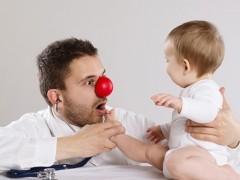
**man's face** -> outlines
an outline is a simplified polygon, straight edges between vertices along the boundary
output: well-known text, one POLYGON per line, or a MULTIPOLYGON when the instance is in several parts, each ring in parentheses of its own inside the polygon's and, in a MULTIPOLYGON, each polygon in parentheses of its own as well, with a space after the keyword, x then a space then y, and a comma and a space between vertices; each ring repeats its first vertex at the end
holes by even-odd
POLYGON ((59 109, 61 115, 70 123, 74 125, 82 127, 87 124, 93 124, 97 123, 102 122, 102 117, 106 112, 105 105, 108 99, 104 98, 98 98, 95 93, 95 84, 99 76, 103 75, 105 71, 101 63, 99 58, 96 56, 86 56, 77 59, 73 61, 70 65, 70 74, 65 81, 66 90, 61 91, 63 101, 62 102, 62 108, 59 109))

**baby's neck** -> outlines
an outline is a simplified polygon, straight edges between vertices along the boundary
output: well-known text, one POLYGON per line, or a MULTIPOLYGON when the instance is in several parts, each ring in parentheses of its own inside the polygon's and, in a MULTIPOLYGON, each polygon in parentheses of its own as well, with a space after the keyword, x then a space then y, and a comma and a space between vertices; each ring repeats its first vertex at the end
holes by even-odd
POLYGON ((205 74, 199 77, 194 78, 190 81, 189 82, 187 86, 186 87, 191 85, 201 80, 210 79, 212 76, 212 74, 210 73, 206 74, 205 74))

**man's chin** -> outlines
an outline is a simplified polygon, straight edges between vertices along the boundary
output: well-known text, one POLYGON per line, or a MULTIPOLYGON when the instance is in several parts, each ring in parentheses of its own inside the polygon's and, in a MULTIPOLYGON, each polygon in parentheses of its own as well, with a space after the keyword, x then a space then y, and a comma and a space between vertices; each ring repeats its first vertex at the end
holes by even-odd
POLYGON ((103 116, 98 116, 91 119, 93 120, 89 123, 93 124, 102 123, 103 121, 103 116))

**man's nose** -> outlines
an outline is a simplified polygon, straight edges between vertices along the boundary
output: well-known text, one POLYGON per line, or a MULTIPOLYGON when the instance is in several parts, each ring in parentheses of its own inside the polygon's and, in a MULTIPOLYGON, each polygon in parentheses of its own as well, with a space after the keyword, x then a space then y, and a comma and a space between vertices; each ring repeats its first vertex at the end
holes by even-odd
POLYGON ((95 91, 96 95, 100 98, 104 98, 108 96, 112 93, 113 89, 113 84, 112 82, 108 77, 104 76, 100 76, 97 81, 95 85, 95 91))

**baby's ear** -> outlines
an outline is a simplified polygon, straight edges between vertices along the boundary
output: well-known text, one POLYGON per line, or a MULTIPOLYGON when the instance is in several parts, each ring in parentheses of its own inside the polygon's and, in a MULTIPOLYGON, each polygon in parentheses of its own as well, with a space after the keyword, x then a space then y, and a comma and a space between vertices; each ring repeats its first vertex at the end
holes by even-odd
POLYGON ((186 74, 191 71, 191 66, 188 60, 187 59, 183 59, 182 62, 185 68, 184 69, 184 74, 186 74))

